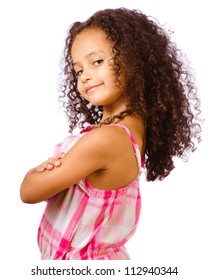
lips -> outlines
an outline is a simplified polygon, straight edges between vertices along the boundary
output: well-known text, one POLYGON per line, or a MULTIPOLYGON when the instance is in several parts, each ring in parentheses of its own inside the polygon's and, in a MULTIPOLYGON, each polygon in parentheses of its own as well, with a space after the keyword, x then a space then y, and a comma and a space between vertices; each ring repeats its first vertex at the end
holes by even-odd
POLYGON ((101 85, 99 84, 100 85, 95 85, 89 86, 85 88, 86 93, 90 92, 91 90, 101 85))

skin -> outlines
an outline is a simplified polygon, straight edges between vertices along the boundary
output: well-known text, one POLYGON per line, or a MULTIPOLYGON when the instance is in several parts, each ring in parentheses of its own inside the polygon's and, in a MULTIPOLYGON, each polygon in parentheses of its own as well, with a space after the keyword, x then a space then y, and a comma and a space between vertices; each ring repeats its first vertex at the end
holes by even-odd
MULTIPOLYGON (((94 129, 87 133, 65 154, 61 154, 54 158, 50 158, 43 163, 27 172, 20 187, 20 195, 23 202, 28 203, 37 203, 48 199, 86 177, 92 186, 98 189, 105 190, 109 190, 121 188, 135 180, 139 172, 132 144, 130 138, 124 130, 118 127, 101 126, 103 127, 94 129)), ((98 106, 103 106, 103 119, 110 117, 126 109, 126 104, 121 87, 116 87, 113 80, 115 80, 112 66, 113 60, 111 50, 111 43, 107 40, 104 32, 97 29, 90 29, 84 31, 77 36, 72 47, 72 57, 74 65, 74 69, 78 78, 78 90, 82 96, 94 105, 98 106)), ((134 115, 131 115, 118 122, 129 128, 137 143, 141 154, 144 154, 145 138, 145 132, 144 125, 141 119, 134 115)))

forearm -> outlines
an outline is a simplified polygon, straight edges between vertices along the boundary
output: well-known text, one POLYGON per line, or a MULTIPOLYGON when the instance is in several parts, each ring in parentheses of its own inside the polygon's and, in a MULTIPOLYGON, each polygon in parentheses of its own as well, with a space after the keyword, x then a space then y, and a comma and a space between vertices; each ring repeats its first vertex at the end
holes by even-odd
POLYGON ((22 182, 20 189, 20 196, 23 202, 32 204, 47 200, 58 193, 71 186, 74 182, 73 176, 69 172, 67 166, 60 165, 60 167, 49 170, 45 170, 42 172, 37 172, 37 167, 29 170, 26 174, 22 182))
MULTIPOLYGON (((38 191, 38 186, 40 189, 41 184, 40 180, 37 179, 41 179, 39 175, 44 172, 48 170, 51 170, 56 167, 60 167, 61 166, 61 162, 59 159, 63 158, 65 154, 61 153, 56 157, 53 158, 51 157, 46 161, 37 166, 38 167, 33 168, 27 172, 21 185, 20 192, 20 196, 23 202, 28 203, 35 203, 40 201, 35 201, 35 198, 36 194, 31 195, 34 191, 41 193, 41 189, 38 191)), ((42 201, 42 200, 43 199, 39 200, 42 201)))
POLYGON ((33 177, 32 175, 36 173, 36 168, 33 168, 27 172, 21 184, 20 189, 20 197, 23 202, 28 203, 37 203, 35 202, 30 199, 29 198, 32 187, 33 189, 32 182, 33 177))
POLYGON ((20 189, 20 195, 21 199, 24 203, 28 203, 32 204, 47 200, 55 194, 58 192, 54 189, 54 188, 53 184, 47 179, 51 177, 50 173, 55 171, 52 171, 46 170, 43 172, 38 172, 36 167, 27 172, 22 182, 20 189))
POLYGON ((106 140, 107 137, 97 136, 97 132, 95 135, 87 134, 85 135, 68 151, 64 157, 59 160, 60 162, 57 166, 52 164, 52 169, 50 170, 46 169, 48 165, 48 161, 44 164, 40 165, 43 167, 43 172, 38 172, 37 167, 30 170, 26 174, 21 186, 20 191, 20 195, 23 202, 28 203, 36 203, 47 200, 64 190, 69 188, 78 182, 82 179, 99 170, 105 170, 107 163, 109 159, 109 153, 105 154, 104 147, 106 148, 106 142, 112 149, 112 141, 106 140))

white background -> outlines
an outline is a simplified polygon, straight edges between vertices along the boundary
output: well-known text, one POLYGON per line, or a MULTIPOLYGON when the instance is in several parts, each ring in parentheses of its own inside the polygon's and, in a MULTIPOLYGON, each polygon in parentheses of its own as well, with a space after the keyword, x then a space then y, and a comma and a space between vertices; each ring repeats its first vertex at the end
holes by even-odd
MULTIPOLYGON (((203 118, 207 119, 207 101, 208 86, 207 79, 208 45, 206 41, 208 23, 205 5, 205 1, 168 1, 164 0, 128 1, 92 1, 46 0, 22 1, 9 0, 0 2, 0 143, 1 150, 0 171, 1 184, 0 223, 0 244, 1 269, 0 276, 4 272, 4 280, 16 275, 18 279, 30 279, 28 270, 39 263, 40 257, 36 240, 38 226, 45 204, 26 205, 21 202, 19 195, 19 188, 26 171, 49 157, 52 153, 54 145, 68 135, 68 124, 58 100, 58 76, 60 72, 59 64, 64 44, 66 33, 71 23, 87 19, 91 14, 100 9, 122 7, 139 9, 145 13, 158 19, 165 29, 170 29, 175 32, 172 38, 188 56, 196 73, 196 80, 202 103, 203 118)), ((140 222, 136 233, 126 246, 133 260, 124 265, 171 266, 178 266, 179 274, 175 279, 207 279, 208 272, 205 268, 208 264, 208 233, 207 226, 208 214, 207 191, 208 185, 206 180, 208 147, 207 120, 203 125, 203 139, 196 152, 191 155, 187 164, 180 160, 176 160, 176 169, 163 182, 146 183, 143 175, 141 181, 142 207, 140 222)), ((161 279, 168 279, 161 275, 161 279)))

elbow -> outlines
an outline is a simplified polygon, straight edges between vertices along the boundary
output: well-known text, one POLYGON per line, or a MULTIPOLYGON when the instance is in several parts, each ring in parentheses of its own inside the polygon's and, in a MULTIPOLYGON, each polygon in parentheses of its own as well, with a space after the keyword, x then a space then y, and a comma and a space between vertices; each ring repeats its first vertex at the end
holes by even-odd
POLYGON ((23 203, 30 204, 34 204, 40 202, 40 201, 33 198, 29 197, 26 195, 20 193, 20 198, 23 203))
POLYGON ((32 204, 39 202, 39 200, 38 202, 33 192, 31 192, 31 188, 30 188, 27 186, 26 186, 24 182, 23 182, 20 188, 20 198, 23 203, 32 204))
POLYGON ((44 201, 48 200, 46 199, 48 198, 44 198, 41 193, 32 191, 30 188, 26 188, 23 184, 20 189, 20 198, 23 203, 30 204, 34 204, 44 201))
POLYGON ((33 201, 29 195, 28 195, 26 191, 24 191, 21 187, 20 192, 20 198, 23 203, 32 204, 36 202, 34 201, 33 201))
POLYGON ((28 198, 23 196, 23 195, 20 194, 21 201, 24 203, 30 204, 35 203, 33 202, 29 199, 28 198))
POLYGON ((23 203, 29 203, 27 196, 25 192, 23 184, 22 184, 20 188, 20 198, 23 203))
POLYGON ((23 203, 32 204, 39 202, 36 196, 38 195, 34 192, 35 186, 34 188, 34 183, 30 178, 31 174, 34 173, 34 169, 33 169, 28 172, 23 180, 21 185, 20 188, 20 198, 23 203))

